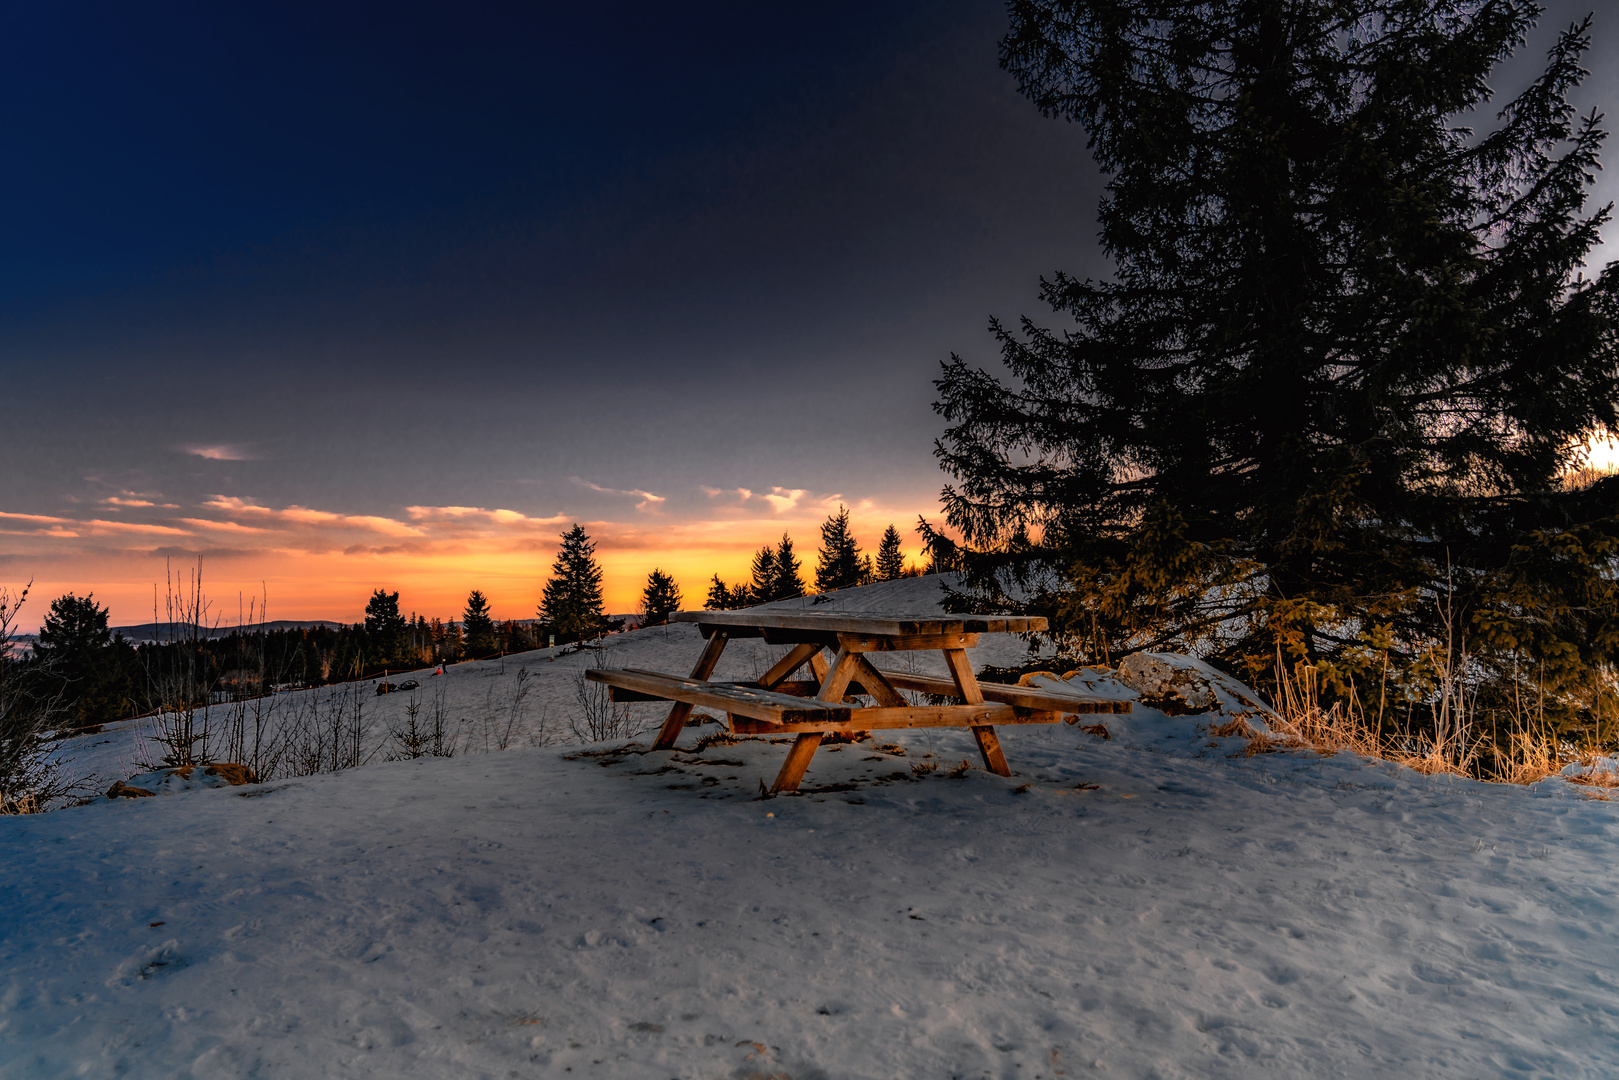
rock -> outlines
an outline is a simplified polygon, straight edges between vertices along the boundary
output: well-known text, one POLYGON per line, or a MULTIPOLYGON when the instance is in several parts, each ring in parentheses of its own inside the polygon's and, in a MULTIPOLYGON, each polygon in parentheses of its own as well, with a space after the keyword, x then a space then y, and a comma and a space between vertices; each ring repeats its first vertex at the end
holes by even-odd
POLYGON ((1117 679, 1140 694, 1142 702, 1171 715, 1203 712, 1216 707, 1219 701, 1209 681, 1194 670, 1174 664, 1170 658, 1163 655, 1143 652, 1126 657, 1119 665, 1117 679))
POLYGON ((157 792, 145 788, 128 786, 122 781, 116 781, 106 792, 107 798, 112 799, 123 797, 130 798, 151 797, 155 796, 157 792))
POLYGON ((239 763, 209 763, 201 765, 166 768, 138 775, 126 781, 116 782, 107 792, 107 798, 131 797, 136 798, 196 789, 254 784, 259 781, 250 768, 239 763))

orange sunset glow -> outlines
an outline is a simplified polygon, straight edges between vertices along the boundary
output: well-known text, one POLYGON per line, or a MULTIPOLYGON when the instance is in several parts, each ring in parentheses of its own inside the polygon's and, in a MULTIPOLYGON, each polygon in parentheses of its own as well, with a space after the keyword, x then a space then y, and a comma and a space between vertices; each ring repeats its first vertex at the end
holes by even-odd
POLYGON ((268 506, 247 498, 216 496, 190 507, 161 501, 150 493, 128 492, 106 497, 81 517, 0 512, 0 533, 32 572, 32 597, 22 625, 33 630, 49 598, 69 592, 93 595, 110 608, 112 624, 135 624, 162 617, 167 575, 186 579, 199 564, 212 620, 230 626, 266 604, 269 619, 358 621, 372 589, 398 590, 402 608, 431 617, 457 618, 471 588, 487 594, 497 619, 532 619, 562 532, 578 521, 596 542, 607 610, 621 614, 636 610, 647 575, 655 567, 675 576, 687 607, 701 607, 713 573, 732 584, 746 576, 754 550, 789 533, 810 581, 823 520, 841 504, 849 507, 856 537, 870 552, 889 523, 901 531, 908 561, 920 560, 914 528, 918 514, 938 515, 924 500, 900 506, 778 487, 767 493, 706 488, 693 503, 706 504, 703 516, 666 511, 668 499, 646 492, 627 520, 591 520, 566 514, 534 516, 507 509, 459 506, 407 506, 395 514, 351 514, 300 505, 268 506))

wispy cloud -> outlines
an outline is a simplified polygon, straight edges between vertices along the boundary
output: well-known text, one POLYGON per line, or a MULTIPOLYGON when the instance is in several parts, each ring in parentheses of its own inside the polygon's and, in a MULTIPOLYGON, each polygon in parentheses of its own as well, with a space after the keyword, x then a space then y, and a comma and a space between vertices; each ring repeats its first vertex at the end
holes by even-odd
POLYGON ((16 527, 0 530, 9 535, 31 535, 73 538, 84 536, 137 535, 158 535, 181 536, 189 535, 186 530, 164 525, 113 521, 101 519, 81 520, 42 515, 0 512, 0 525, 10 524, 16 527))
POLYGON ((452 522, 475 527, 491 526, 501 531, 554 530, 556 526, 570 520, 566 515, 538 518, 507 509, 458 506, 411 506, 406 508, 408 516, 414 521, 422 524, 452 522))
POLYGON ((602 486, 575 476, 570 478, 576 484, 599 493, 623 497, 638 498, 635 509, 645 511, 655 510, 666 501, 666 497, 639 489, 614 489, 602 486))
POLYGON ((765 494, 760 497, 769 502, 774 512, 778 514, 787 512, 795 508, 807 493, 806 489, 788 489, 777 486, 772 488, 771 493, 765 494))
POLYGON ((179 504, 154 502, 151 498, 141 497, 131 497, 125 496, 111 496, 98 500, 99 504, 121 509, 140 509, 144 508, 167 509, 179 509, 179 504))
POLYGON ((273 522, 284 525, 295 525, 317 528, 363 529, 394 537, 419 537, 424 535, 420 529, 395 519, 372 515, 350 515, 312 509, 294 504, 284 508, 273 508, 260 505, 250 499, 222 496, 215 496, 204 502, 205 507, 221 511, 234 516, 246 516, 253 520, 273 522))
POLYGON ((247 444, 216 444, 198 445, 181 445, 175 449, 180 452, 200 457, 208 460, 225 461, 236 461, 257 460, 259 456, 247 444))

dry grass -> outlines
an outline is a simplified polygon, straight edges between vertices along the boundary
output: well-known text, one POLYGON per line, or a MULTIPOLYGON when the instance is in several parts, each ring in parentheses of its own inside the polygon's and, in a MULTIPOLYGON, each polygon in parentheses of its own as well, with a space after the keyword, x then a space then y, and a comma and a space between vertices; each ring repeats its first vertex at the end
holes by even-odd
MULTIPOLYGON (((1278 657, 1276 670, 1279 693, 1272 735, 1254 734, 1240 719, 1208 730, 1210 735, 1225 737, 1251 735, 1247 755, 1286 749, 1309 749, 1328 754, 1345 751, 1399 764, 1426 775, 1446 774, 1502 783, 1532 784, 1556 775, 1572 761, 1594 767, 1604 755, 1592 748, 1580 753, 1559 742, 1542 719, 1538 708, 1519 707, 1517 723, 1502 742, 1495 743, 1490 759, 1480 752, 1485 747, 1473 721, 1473 704, 1461 680, 1445 669, 1440 690, 1431 706, 1434 721, 1429 732, 1382 734, 1380 718, 1369 717, 1358 699, 1339 700, 1324 708, 1315 669, 1299 663, 1290 672, 1278 657)), ((1619 788, 1619 773, 1595 772, 1587 776, 1571 777, 1569 781, 1597 788, 1619 788)))

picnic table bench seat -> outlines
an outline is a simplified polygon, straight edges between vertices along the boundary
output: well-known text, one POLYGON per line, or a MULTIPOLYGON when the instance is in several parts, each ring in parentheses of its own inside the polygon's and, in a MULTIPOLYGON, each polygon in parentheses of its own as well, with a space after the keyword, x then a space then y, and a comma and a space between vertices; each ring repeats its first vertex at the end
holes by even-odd
POLYGON ((815 722, 838 723, 849 720, 852 710, 848 705, 822 702, 810 698, 740 684, 700 680, 636 669, 586 669, 587 679, 605 684, 612 689, 614 700, 675 701, 722 710, 731 714, 777 725, 815 722))
MULTIPOLYGON (((930 726, 972 726, 984 724, 1052 723, 1057 717, 1051 714, 1124 713, 1131 710, 1130 702, 1103 698, 1082 698, 996 683, 977 683, 985 702, 976 705, 859 708, 812 700, 819 684, 806 680, 785 681, 768 690, 756 682, 705 681, 636 669, 588 669, 586 678, 608 685, 614 701, 677 701, 726 711, 737 733, 793 732, 890 729, 930 726)), ((883 670, 883 674, 892 687, 955 697, 957 690, 952 680, 883 670)), ((856 679, 849 684, 846 697, 868 692, 856 679)))

